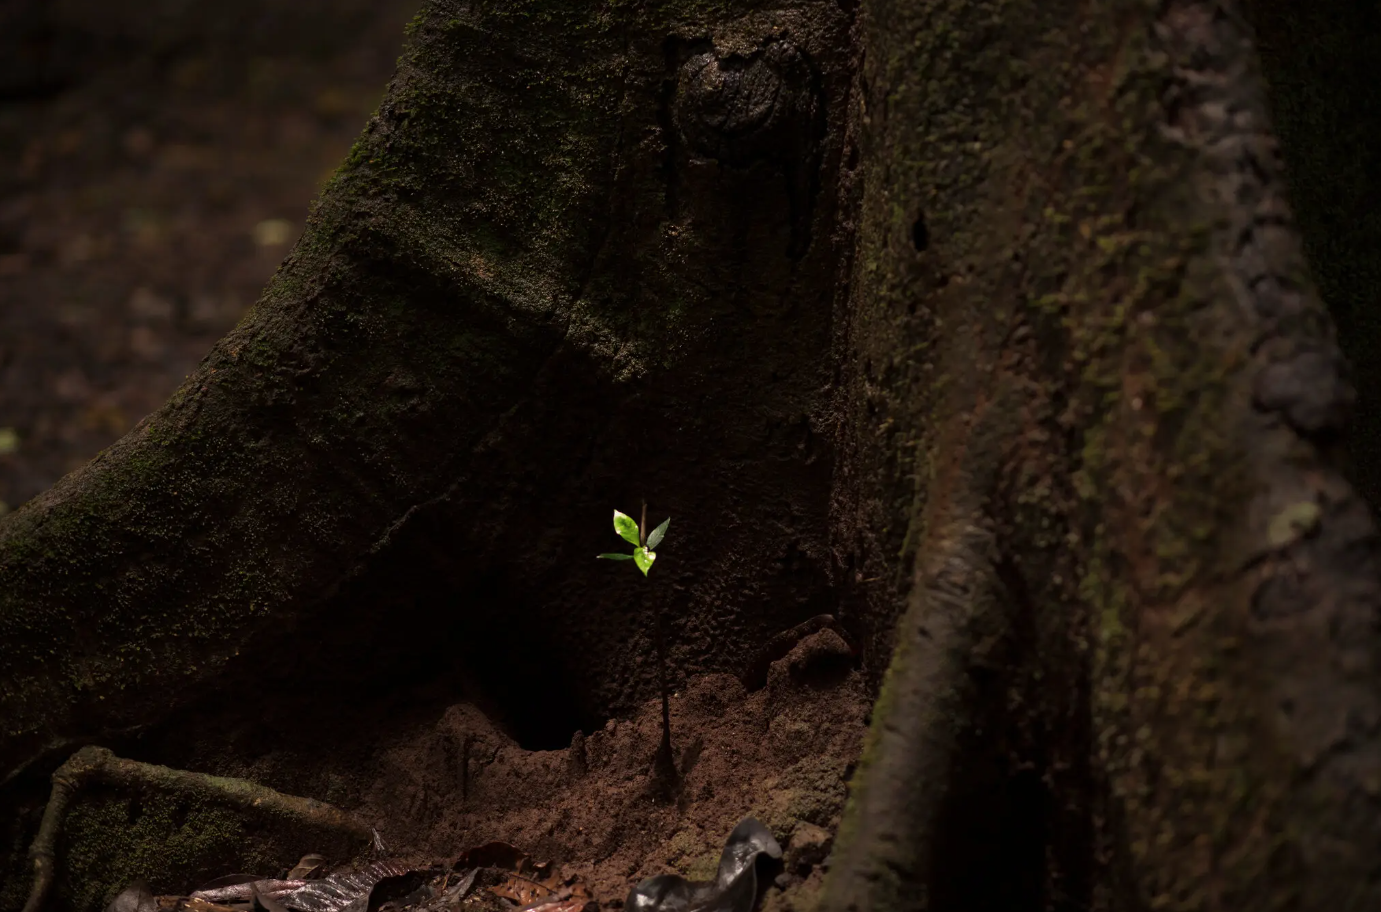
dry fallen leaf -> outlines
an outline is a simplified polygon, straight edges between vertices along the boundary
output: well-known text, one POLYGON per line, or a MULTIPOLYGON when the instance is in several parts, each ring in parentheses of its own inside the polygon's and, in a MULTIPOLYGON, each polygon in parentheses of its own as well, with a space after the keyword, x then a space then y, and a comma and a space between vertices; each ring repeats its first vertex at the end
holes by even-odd
POLYGON ((296 866, 287 874, 287 879, 294 880, 308 880, 318 878, 324 875, 326 871, 327 861, 323 855, 313 853, 305 855, 301 858, 296 866))

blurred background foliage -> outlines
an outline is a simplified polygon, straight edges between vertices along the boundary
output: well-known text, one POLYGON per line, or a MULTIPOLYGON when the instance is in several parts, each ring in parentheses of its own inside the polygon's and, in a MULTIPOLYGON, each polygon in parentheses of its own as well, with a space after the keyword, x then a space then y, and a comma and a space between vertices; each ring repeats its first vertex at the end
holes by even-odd
POLYGON ((0 513, 25 502, 118 438, 159 406, 255 299, 300 231, 312 196, 345 154, 385 91, 417 0, 0 0, 0 513))

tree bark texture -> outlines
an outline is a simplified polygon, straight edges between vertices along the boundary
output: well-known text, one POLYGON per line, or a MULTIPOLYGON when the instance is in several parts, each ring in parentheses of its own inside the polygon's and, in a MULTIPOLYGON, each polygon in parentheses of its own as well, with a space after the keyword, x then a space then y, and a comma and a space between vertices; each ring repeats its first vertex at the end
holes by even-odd
POLYGON ((1370 511, 1345 478, 1339 443, 1353 401, 1331 322, 1309 278, 1286 194, 1249 27, 1234 4, 1215 0, 920 0, 608 3, 431 1, 423 10, 387 99, 315 209, 304 236, 254 309, 164 408, 83 469, 0 524, 0 780, 50 769, 77 744, 125 738, 200 705, 249 712, 293 669, 347 668, 361 677, 417 659, 462 664, 520 725, 523 706, 545 699, 551 739, 656 692, 650 605, 595 562, 612 508, 647 499, 676 522, 658 563, 675 673, 742 669, 773 632, 830 609, 859 640, 882 685, 822 909, 1381 909, 1381 692, 1378 688, 1376 535, 1370 511), (496 659, 489 643, 521 628, 525 647, 496 659))
POLYGON ((1231 4, 1211 2, 1072 4, 940 2, 865 5, 857 123, 865 163, 850 321, 854 448, 840 457, 849 496, 835 528, 904 529, 908 596, 824 908, 1364 909, 1377 905, 1379 730, 1375 529, 1367 507, 1342 476, 1335 442, 1352 404, 1331 326, 1304 268, 1247 28, 1231 4))

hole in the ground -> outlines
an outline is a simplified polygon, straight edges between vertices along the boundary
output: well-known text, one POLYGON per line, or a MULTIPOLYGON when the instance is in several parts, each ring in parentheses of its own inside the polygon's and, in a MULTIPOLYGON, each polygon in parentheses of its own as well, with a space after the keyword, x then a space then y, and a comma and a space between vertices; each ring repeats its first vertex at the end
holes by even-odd
MULTIPOLYGON (((505 612, 456 612, 471 615, 471 621, 453 632, 452 660, 464 665, 485 709, 525 750, 551 750, 569 747, 576 730, 590 733, 602 727, 607 720, 582 712, 576 693, 570 684, 567 666, 572 656, 558 654, 551 643, 539 635, 520 636, 512 627, 512 616, 505 612)), ((464 601, 488 600, 495 604, 505 597, 500 583, 487 580, 464 595, 464 601)))
MULTIPOLYGON (((286 752, 356 757, 363 765, 379 745, 417 728, 433 725, 450 705, 471 704, 526 750, 568 748, 575 732, 601 729, 607 720, 582 710, 581 694, 570 684, 571 652, 523 624, 524 612, 509 603, 500 583, 483 579, 474 585, 457 585, 433 572, 419 593, 400 594, 389 589, 400 579, 419 572, 425 556, 405 548, 394 554, 392 569, 309 636, 277 636, 250 660, 231 670, 214 692, 136 743, 112 745, 129 757, 179 767, 205 767, 204 761, 182 749, 186 743, 214 738, 228 755, 254 756, 268 743, 286 752), (323 694, 337 710, 321 713, 323 694)), ((283 790, 309 792, 313 786, 288 782, 283 790)))

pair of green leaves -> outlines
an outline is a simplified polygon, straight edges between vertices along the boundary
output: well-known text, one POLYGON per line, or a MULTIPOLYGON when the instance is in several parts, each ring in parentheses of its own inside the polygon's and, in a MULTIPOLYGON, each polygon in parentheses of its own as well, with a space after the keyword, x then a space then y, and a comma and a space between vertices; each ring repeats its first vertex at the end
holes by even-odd
POLYGON ((615 531, 625 540, 635 546, 634 550, 631 554, 621 553, 602 553, 597 558, 616 560, 633 560, 645 577, 656 558, 655 549, 663 539, 669 526, 670 518, 655 528, 645 539, 645 546, 638 524, 632 517, 615 510, 613 522, 615 531))

